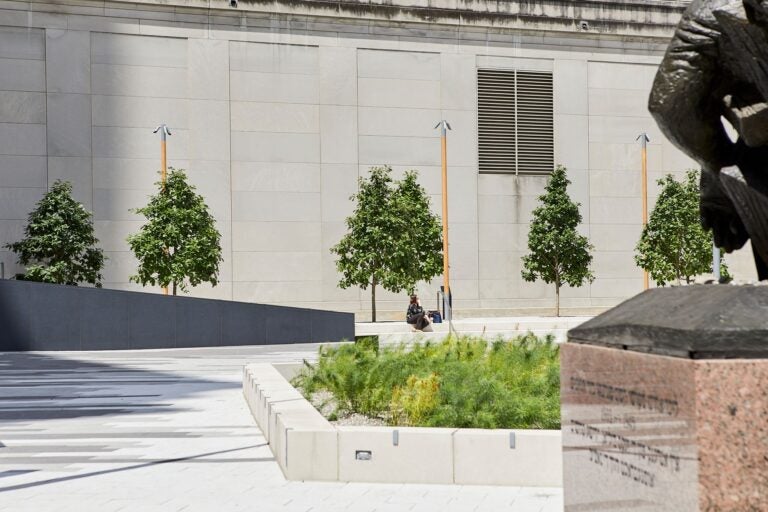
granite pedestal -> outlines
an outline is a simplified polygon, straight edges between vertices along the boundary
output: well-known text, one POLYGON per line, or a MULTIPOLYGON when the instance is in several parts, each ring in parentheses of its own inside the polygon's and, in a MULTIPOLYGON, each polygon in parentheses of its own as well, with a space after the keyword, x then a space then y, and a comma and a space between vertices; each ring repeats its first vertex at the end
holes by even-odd
POLYGON ((562 371, 561 375, 565 512, 760 511, 768 509, 768 287, 713 285, 649 290, 569 332, 569 340, 562 348, 562 371))

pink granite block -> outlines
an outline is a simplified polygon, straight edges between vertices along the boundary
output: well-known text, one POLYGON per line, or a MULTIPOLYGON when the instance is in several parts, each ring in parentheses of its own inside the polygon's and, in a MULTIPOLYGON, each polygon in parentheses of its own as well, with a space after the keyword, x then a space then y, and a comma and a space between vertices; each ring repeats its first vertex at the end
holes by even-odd
POLYGON ((702 360, 692 361, 696 370, 697 441, 699 445, 699 497, 700 511, 749 511, 768 510, 768 360, 738 360, 702 360))
POLYGON ((723 511, 743 512, 768 510, 768 359, 689 359, 571 343, 562 346, 561 379, 565 501, 565 512, 620 511, 655 512, 723 511))

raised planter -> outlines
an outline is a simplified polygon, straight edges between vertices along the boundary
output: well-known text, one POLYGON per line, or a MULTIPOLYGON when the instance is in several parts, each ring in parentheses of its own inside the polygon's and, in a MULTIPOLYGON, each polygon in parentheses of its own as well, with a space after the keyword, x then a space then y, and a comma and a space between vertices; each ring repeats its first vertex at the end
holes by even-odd
POLYGON ((364 482, 462 484, 562 487, 562 463, 561 432, 557 430, 495 430, 403 427, 334 427, 287 381, 300 365, 249 364, 244 367, 243 388, 245 398, 277 461, 288 480, 306 480, 364 482))

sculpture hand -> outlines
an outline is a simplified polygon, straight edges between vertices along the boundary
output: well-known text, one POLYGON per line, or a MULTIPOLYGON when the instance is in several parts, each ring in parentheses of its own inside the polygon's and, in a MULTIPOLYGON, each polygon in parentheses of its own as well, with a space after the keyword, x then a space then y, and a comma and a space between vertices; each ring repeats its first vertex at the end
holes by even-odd
POLYGON ((702 225, 706 229, 711 229, 713 233, 715 244, 728 252, 741 248, 746 242, 749 236, 731 200, 727 196, 719 183, 716 173, 705 168, 701 175, 701 192, 700 212, 702 225))
POLYGON ((701 204, 701 215, 702 225, 707 229, 712 229, 715 244, 729 253, 742 247, 748 239, 748 235, 739 217, 734 213, 726 212, 716 206, 701 204))

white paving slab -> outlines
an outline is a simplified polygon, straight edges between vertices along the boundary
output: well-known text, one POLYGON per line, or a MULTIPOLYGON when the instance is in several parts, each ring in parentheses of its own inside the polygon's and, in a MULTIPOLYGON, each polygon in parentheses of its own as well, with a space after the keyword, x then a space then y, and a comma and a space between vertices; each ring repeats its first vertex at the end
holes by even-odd
POLYGON ((0 353, 0 511, 25 512, 209 511, 224 512, 245 510, 293 512, 474 511, 554 512, 563 510, 562 488, 482 487, 478 486, 287 482, 248 410, 241 392, 242 365, 247 362, 292 362, 315 358, 317 345, 278 346, 79 353, 0 353))

